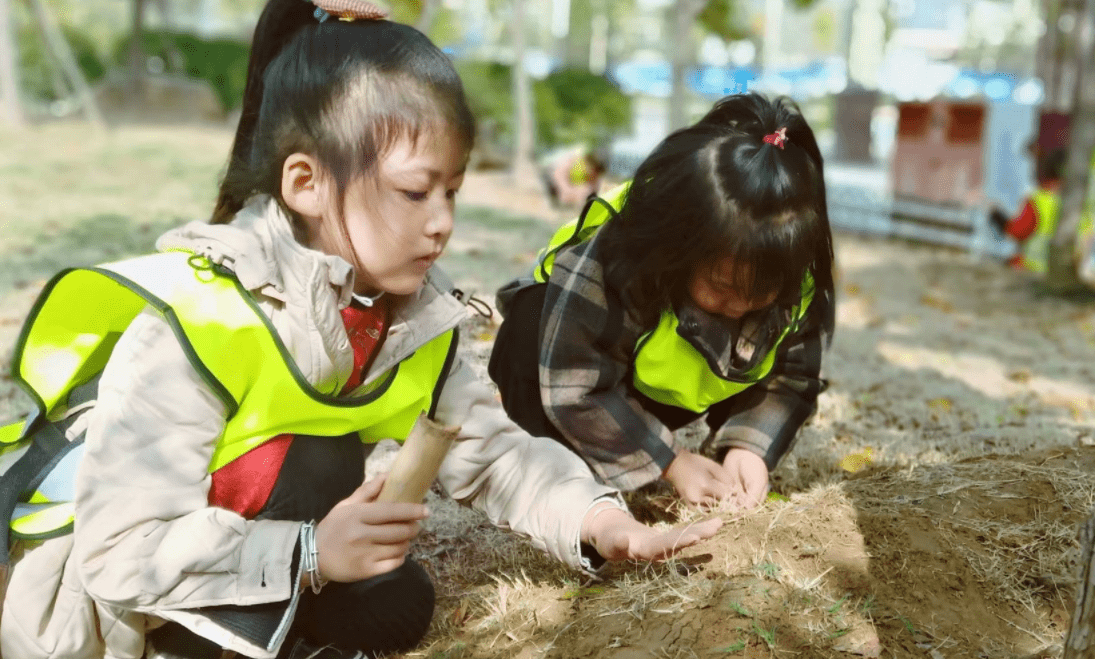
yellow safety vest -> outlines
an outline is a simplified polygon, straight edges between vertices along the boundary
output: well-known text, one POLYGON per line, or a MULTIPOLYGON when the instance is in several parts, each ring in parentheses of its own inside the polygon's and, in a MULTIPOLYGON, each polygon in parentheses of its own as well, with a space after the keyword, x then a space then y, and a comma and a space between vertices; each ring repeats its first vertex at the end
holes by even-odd
POLYGON ((1059 193, 1038 189, 1031 196, 1031 201, 1037 217, 1035 231, 1023 244, 1021 263, 1023 268, 1034 273, 1045 274, 1048 268, 1048 250, 1054 234, 1059 216, 1060 198, 1059 193))
MULTIPOLYGON (((672 309, 663 312, 656 327, 639 338, 633 357, 633 384, 638 391, 658 402, 700 413, 757 383, 771 372, 778 347, 791 331, 797 328, 804 320, 814 295, 813 278, 807 273, 802 283, 802 301, 791 309, 791 320, 768 352, 753 369, 736 378, 729 379, 714 371, 701 352, 678 332, 679 321, 672 309)), ((545 282, 549 279, 557 252, 562 248, 585 242, 619 209, 630 186, 628 181, 607 193, 600 203, 589 202, 581 216, 561 227, 554 235, 546 248, 540 252, 533 275, 538 282, 545 282)))
MULTIPOLYGON (((336 437, 356 431, 366 443, 388 438, 404 441, 419 413, 431 413, 456 351, 456 333, 453 329, 431 340, 372 384, 365 393, 349 398, 317 390, 304 378, 269 320, 233 274, 187 252, 153 254, 102 266, 64 271, 46 285, 23 328, 13 356, 13 377, 36 399, 41 417, 53 421, 65 410, 68 393, 103 370, 121 333, 146 306, 151 306, 169 323, 192 365, 228 409, 225 428, 214 449, 208 472, 215 471, 273 437, 288 433, 336 437)), ((10 523, 15 537, 43 538, 71 529, 73 514, 71 484, 61 456, 49 478, 41 479, 28 501, 21 503, 10 523)), ((0 428, 0 440, 13 445, 25 439, 21 423, 0 428)))
MULTIPOLYGON (((1059 221, 1061 200, 1059 192, 1037 189, 1031 196, 1031 201, 1037 216, 1035 231, 1023 244, 1021 252, 1021 264, 1024 269, 1037 274, 1046 274, 1048 267, 1049 249, 1059 221)), ((1093 216, 1091 206, 1086 206, 1080 223, 1077 230, 1078 246, 1082 240, 1090 234, 1093 228, 1093 216)))

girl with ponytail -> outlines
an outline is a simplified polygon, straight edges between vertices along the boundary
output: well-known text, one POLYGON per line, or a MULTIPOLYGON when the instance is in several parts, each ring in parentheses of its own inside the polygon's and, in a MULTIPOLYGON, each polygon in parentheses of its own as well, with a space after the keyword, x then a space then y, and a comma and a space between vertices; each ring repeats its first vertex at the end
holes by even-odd
POLYGON ((17 549, 0 625, 0 654, 11 659, 210 659, 233 656, 273 659, 348 659, 411 649, 425 636, 433 613, 434 590, 428 574, 406 554, 428 512, 423 503, 378 501, 384 478, 365 481, 365 460, 377 440, 406 437, 421 414, 460 432, 437 477, 445 492, 578 570, 593 571, 607 560, 660 560, 716 532, 719 520, 658 532, 631 518, 617 490, 597 482, 583 461, 556 443, 533 438, 507 418, 490 389, 457 354, 457 328, 467 311, 434 263, 451 235, 455 202, 474 137, 473 120, 453 64, 429 39, 361 0, 269 0, 256 26, 241 119, 211 222, 193 222, 160 237, 157 254, 61 273, 45 289, 16 344, 13 374, 40 406, 26 423, 0 428, 1 454, 25 451, 0 480, 0 505, 7 501, 17 549))
POLYGON ((602 197, 590 197, 580 217, 559 231, 530 274, 502 288, 497 300, 504 317, 488 367, 508 414, 530 433, 554 438, 582 456, 603 482, 628 491, 664 478, 691 505, 756 506, 767 493, 770 472, 791 447, 797 431, 813 411, 824 381, 819 378, 822 350, 833 328, 832 240, 827 216, 822 159, 812 130, 791 102, 747 94, 723 98, 697 124, 670 134, 640 165, 633 180, 602 197), (674 430, 704 416, 710 431, 698 454, 674 445, 674 430))

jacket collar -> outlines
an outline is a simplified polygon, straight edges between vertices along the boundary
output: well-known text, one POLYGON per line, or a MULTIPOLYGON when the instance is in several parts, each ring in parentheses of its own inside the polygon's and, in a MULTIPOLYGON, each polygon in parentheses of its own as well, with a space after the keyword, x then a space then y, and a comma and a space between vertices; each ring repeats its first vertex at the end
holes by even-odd
POLYGON ((283 302, 289 302, 300 293, 312 288, 317 279, 334 287, 339 308, 349 305, 355 277, 352 268, 344 259, 307 248, 299 243, 294 235, 290 220, 275 200, 268 195, 255 195, 237 214, 230 224, 214 225, 196 220, 163 235, 155 245, 160 252, 179 248, 189 250, 233 271, 243 287, 283 302))

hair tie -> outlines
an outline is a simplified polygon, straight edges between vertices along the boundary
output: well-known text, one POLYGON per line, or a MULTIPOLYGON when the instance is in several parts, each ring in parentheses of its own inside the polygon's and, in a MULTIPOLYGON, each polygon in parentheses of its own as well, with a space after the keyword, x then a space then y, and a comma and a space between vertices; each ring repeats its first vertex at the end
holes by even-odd
POLYGON ((763 141, 765 143, 774 145, 782 150, 786 141, 788 140, 786 132, 787 132, 787 127, 782 127, 771 134, 764 136, 763 141))
POLYGON ((311 2, 316 6, 315 15, 316 19, 322 23, 333 16, 342 21, 365 20, 385 20, 389 15, 387 10, 367 0, 306 0, 311 2))

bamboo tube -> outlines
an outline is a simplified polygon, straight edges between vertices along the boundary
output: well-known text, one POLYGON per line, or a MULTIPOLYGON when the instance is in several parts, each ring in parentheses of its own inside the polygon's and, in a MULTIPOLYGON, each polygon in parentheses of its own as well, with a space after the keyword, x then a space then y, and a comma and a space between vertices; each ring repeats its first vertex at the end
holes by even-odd
POLYGON ((448 427, 442 426, 431 420, 424 413, 419 415, 407 438, 397 454, 382 490, 377 498, 377 502, 394 502, 421 503, 438 473, 442 462, 459 432, 461 427, 448 427))

